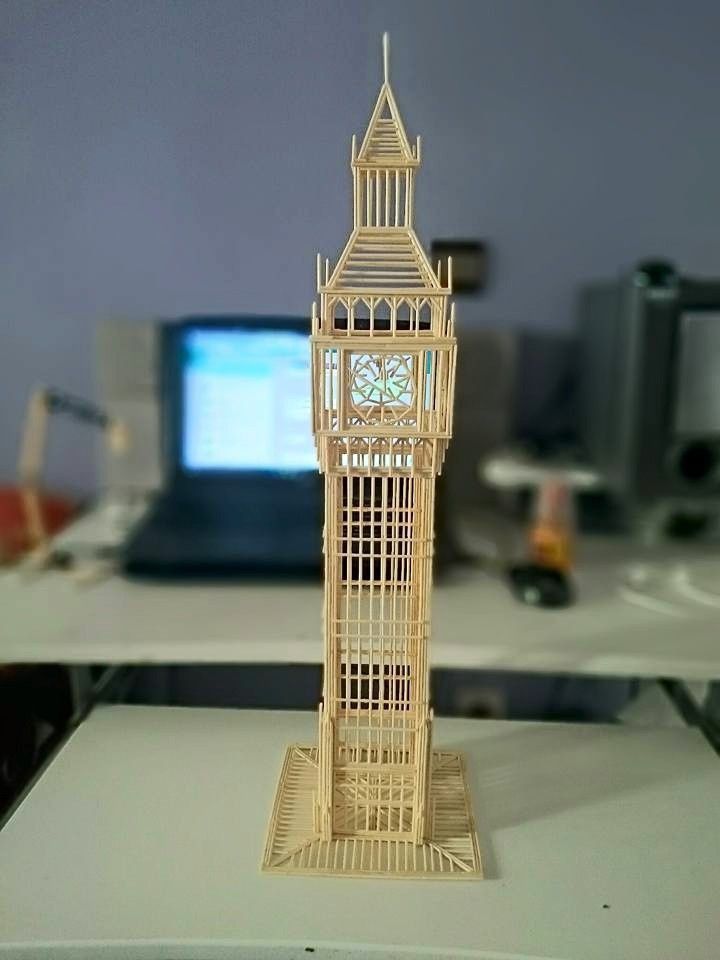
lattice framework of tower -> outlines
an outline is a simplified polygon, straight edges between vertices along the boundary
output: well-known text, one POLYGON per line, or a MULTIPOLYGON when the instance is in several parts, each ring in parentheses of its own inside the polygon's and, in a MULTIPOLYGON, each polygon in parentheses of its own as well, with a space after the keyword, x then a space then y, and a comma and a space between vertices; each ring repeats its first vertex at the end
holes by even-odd
POLYGON ((414 178, 421 159, 420 137, 411 147, 388 78, 388 36, 383 37, 384 80, 362 144, 352 141, 353 229, 334 269, 318 255, 317 282, 320 304, 312 312, 313 428, 325 484, 324 552, 325 556, 324 667, 318 748, 295 746, 288 749, 272 814, 263 867, 276 872, 419 877, 481 877, 481 864, 461 755, 431 750, 428 648, 430 628, 435 483, 451 436, 456 354, 451 261, 443 284, 440 263, 434 271, 413 229, 414 178))

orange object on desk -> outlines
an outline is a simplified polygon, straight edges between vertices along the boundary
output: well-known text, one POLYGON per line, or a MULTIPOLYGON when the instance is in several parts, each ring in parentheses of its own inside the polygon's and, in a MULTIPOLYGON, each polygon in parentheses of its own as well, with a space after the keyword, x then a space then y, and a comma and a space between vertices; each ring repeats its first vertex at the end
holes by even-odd
MULTIPOLYGON (((23 502, 21 491, 15 487, 0 487, 0 563, 12 562, 34 545, 27 521, 27 514, 23 502)), ((44 527, 48 535, 55 535, 76 515, 77 507, 69 498, 60 495, 42 494, 38 497, 44 527)))
POLYGON ((558 570, 567 573, 571 571, 573 559, 574 522, 572 492, 568 485, 561 480, 546 480, 538 490, 533 520, 529 535, 530 550, 532 562, 542 567, 558 570))

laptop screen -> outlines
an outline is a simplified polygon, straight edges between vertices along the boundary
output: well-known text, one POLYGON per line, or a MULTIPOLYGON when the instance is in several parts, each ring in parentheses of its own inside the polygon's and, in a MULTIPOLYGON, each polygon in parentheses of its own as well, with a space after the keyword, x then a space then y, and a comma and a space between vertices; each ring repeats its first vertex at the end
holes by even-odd
POLYGON ((181 430, 181 465, 187 471, 301 471, 318 469, 311 429, 311 384, 309 343, 305 332, 284 329, 252 328, 191 328, 184 332, 182 355, 183 420, 181 430))

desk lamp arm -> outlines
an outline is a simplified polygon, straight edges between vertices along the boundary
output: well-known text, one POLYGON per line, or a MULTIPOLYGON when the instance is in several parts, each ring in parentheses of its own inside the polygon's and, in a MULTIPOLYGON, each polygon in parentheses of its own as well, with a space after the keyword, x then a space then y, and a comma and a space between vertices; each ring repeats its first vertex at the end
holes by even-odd
POLYGON ((18 474, 21 496, 31 543, 33 547, 47 548, 48 539, 39 496, 41 474, 44 463, 48 429, 48 422, 50 414, 61 414, 69 416, 76 421, 98 427, 105 432, 110 449, 116 453, 123 453, 128 447, 127 431, 123 422, 111 416, 90 402, 53 388, 38 388, 30 397, 25 419, 18 465, 18 474))

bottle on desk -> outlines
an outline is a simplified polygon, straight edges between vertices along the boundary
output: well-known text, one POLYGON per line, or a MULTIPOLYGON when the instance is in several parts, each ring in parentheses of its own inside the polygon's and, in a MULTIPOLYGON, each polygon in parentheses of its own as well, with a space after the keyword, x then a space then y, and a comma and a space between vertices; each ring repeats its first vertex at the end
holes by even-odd
POLYGON ((571 579, 575 523, 572 488, 560 477, 549 477, 538 486, 528 538, 529 556, 528 562, 510 567, 508 575, 513 594, 522 602, 534 606, 556 608, 570 605, 575 597, 571 579))

